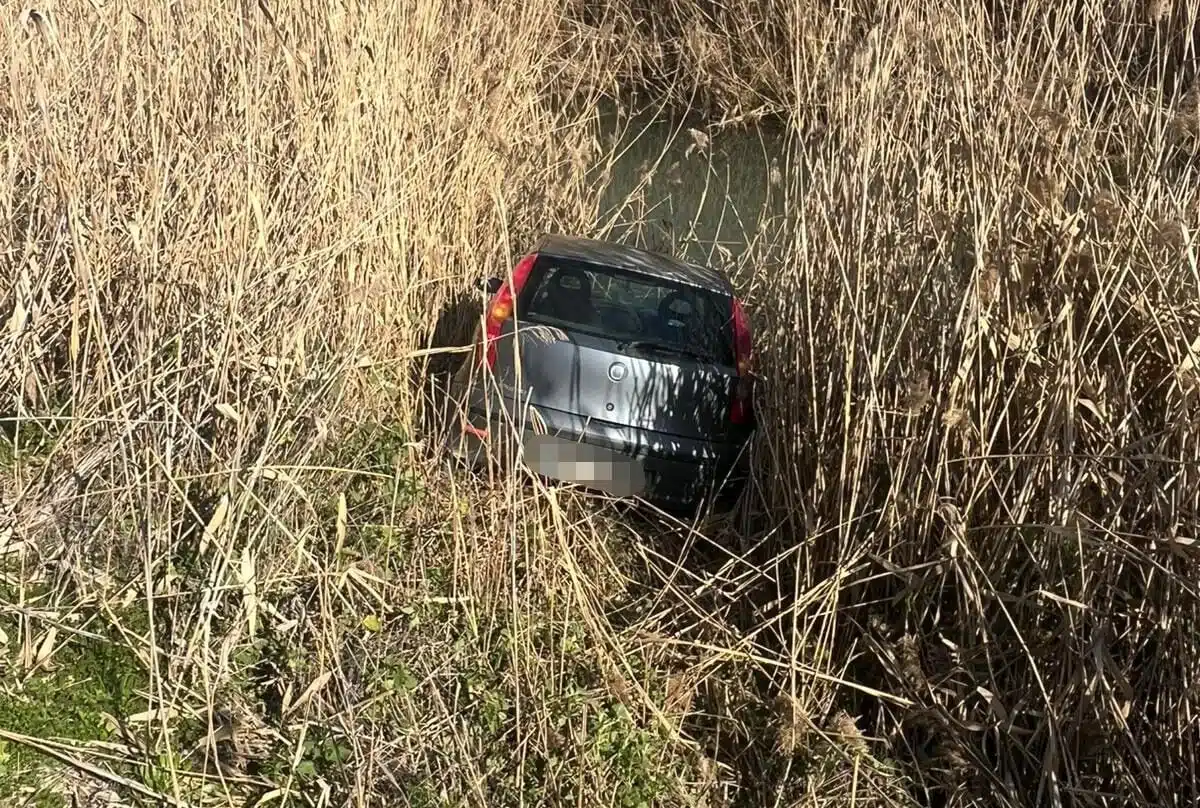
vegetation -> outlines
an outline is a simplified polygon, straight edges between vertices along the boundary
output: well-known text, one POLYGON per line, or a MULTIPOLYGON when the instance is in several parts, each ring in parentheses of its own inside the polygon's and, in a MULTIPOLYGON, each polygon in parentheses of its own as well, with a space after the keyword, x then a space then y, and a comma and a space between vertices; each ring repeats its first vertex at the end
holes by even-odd
POLYGON ((907 2, 410 0, 405 2, 166 5, 80 4, 8 16, 9 79, 0 94, 8 242, 0 266, 0 790, 11 805, 505 806, 1196 805, 1198 576, 1200 327, 1196 158, 1200 111, 1191 61, 1195 13, 1184 4, 907 2), (541 230, 620 236, 665 249, 700 250, 733 274, 755 317, 764 427, 755 449, 759 476, 735 518, 689 526, 516 479, 480 479, 449 468, 439 456, 436 387, 471 328, 473 282, 506 269, 541 230), (619 152, 645 111, 676 116, 681 146, 628 181, 619 152), (750 126, 780 145, 757 173, 719 143, 750 126), (671 197, 707 195, 699 216, 661 226, 663 186, 671 197), (747 183, 761 210, 737 209, 729 184, 747 183))

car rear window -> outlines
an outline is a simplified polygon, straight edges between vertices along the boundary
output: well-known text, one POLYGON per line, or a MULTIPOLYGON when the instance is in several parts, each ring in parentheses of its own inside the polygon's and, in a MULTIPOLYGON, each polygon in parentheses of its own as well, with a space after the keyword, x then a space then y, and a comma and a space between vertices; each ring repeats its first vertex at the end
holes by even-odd
POLYGON ((731 298, 720 293, 643 274, 575 260, 540 255, 522 292, 518 307, 519 316, 527 321, 624 341, 647 340, 701 353, 717 362, 731 366, 734 360, 731 330, 731 298))

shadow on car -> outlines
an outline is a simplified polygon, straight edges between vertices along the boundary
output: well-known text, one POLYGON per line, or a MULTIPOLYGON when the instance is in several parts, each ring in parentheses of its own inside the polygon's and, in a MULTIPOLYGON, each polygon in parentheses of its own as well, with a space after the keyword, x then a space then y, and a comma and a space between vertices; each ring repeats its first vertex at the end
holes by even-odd
MULTIPOLYGON (((471 374, 472 382, 488 392, 451 386, 444 432, 450 454, 469 468, 511 470, 519 457, 523 470, 551 486, 575 488, 596 498, 616 500, 639 513, 649 510, 684 521, 733 512, 752 478, 752 440, 730 446, 669 434, 694 413, 678 402, 696 403, 716 395, 711 388, 657 378, 657 370, 641 377, 645 387, 627 400, 646 415, 635 428, 591 419, 578 413, 532 404, 545 377, 518 381, 510 389, 526 390, 524 397, 497 392, 495 378, 485 370, 471 374)), ((558 397, 576 400, 578 379, 557 379, 558 397)))

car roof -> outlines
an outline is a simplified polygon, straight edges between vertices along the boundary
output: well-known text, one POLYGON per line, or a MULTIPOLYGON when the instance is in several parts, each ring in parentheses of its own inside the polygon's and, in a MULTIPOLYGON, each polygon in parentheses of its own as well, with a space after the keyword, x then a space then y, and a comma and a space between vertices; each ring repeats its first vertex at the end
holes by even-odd
POLYGON ((599 264, 619 269, 627 269, 727 294, 733 294, 732 284, 724 275, 715 269, 690 264, 673 257, 608 241, 558 234, 544 234, 538 242, 535 251, 541 254, 599 264))

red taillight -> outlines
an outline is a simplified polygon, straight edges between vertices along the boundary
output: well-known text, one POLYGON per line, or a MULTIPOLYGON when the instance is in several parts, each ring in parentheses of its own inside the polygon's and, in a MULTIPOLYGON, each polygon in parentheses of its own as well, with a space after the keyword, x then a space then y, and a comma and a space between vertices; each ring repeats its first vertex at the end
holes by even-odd
POLYGON ((500 337, 502 326, 513 314, 516 300, 520 293, 536 260, 537 254, 531 254, 522 258, 513 269, 511 281, 505 282, 488 305, 484 325, 484 338, 481 344, 488 367, 493 367, 496 357, 494 341, 500 337))
POLYGON ((752 382, 751 378, 753 346, 752 332, 740 301, 735 297, 732 301, 732 322, 734 333, 734 350, 738 379, 730 411, 731 422, 739 424, 747 423, 752 418, 752 382))

